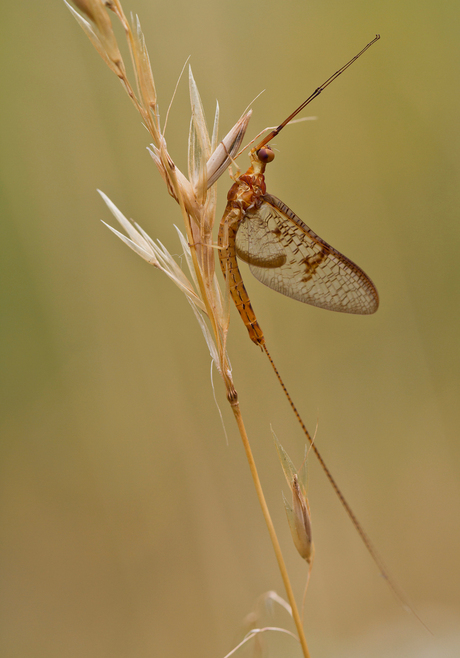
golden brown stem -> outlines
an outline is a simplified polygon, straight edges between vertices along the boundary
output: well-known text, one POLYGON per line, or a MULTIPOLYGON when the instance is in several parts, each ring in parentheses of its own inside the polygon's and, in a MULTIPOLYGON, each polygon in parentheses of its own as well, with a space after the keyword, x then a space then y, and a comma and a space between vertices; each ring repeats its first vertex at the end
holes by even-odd
POLYGON ((270 536, 288 599, 292 609, 292 614, 297 630, 299 639, 303 652, 304 658, 310 658, 310 654, 308 648, 301 620, 284 560, 276 533, 265 498, 250 445, 245 428, 238 401, 231 404, 238 427, 245 451, 253 480, 257 495, 270 536))

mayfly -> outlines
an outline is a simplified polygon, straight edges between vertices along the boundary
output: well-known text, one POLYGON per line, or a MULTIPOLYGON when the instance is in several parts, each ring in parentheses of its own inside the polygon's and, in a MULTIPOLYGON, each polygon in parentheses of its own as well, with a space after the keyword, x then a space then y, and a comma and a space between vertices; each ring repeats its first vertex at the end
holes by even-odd
POLYGON ((313 232, 298 216, 276 197, 267 193, 264 175, 266 165, 274 159, 274 154, 268 143, 302 110, 380 38, 378 34, 361 51, 313 92, 292 114, 250 151, 250 167, 246 172, 237 176, 227 196, 227 205, 219 227, 218 240, 220 264, 232 298, 253 342, 264 350, 286 395, 290 405, 325 473, 374 561, 399 600, 416 614, 407 603, 404 595, 389 574, 387 568, 347 502, 317 448, 287 390, 266 345, 264 335, 253 310, 238 266, 237 257, 249 264, 251 272, 258 280, 275 290, 294 299, 333 311, 365 315, 375 313, 379 303, 378 293, 370 278, 356 265, 313 232))
POLYGON ((274 159, 274 152, 268 144, 288 123, 371 46, 379 39, 378 35, 368 45, 319 87, 280 125, 261 141, 250 153, 251 165, 246 173, 238 176, 228 194, 228 202, 220 225, 218 237, 219 255, 222 271, 228 281, 230 293, 253 342, 263 347, 265 339, 252 307, 239 270, 237 257, 249 264, 252 274, 262 283, 283 294, 300 301, 329 310, 358 314, 372 314, 378 309, 378 292, 371 280, 360 268, 318 236, 291 210, 275 196, 267 194, 264 174, 266 165, 274 159))

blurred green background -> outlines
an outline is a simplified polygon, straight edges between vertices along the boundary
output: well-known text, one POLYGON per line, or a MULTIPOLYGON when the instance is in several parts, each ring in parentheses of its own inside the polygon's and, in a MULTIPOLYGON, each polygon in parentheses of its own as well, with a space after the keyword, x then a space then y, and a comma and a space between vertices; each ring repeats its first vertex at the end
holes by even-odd
MULTIPOLYGON (((3 6, 0 179, 2 215, 1 266, 1 603, 0 656, 122 658, 224 656, 248 629, 242 623, 260 594, 272 588, 284 594, 231 413, 217 374, 213 383, 228 435, 227 445, 212 390, 209 354, 189 305, 172 284, 118 241, 98 220, 113 221, 95 190, 100 187, 124 212, 180 256, 174 225, 182 220, 145 149, 150 140, 127 97, 61 1, 28 2, 3 6)), ((329 242, 359 264, 377 284, 382 304, 375 317, 349 317, 304 306, 263 287, 246 272, 247 286, 273 356, 310 429, 318 423, 317 442, 344 493, 433 636, 399 606, 375 568, 314 459, 310 463, 309 493, 317 555, 307 599, 306 632, 313 657, 458 656, 460 651, 459 502, 459 247, 459 2, 331 1, 157 3, 145 0, 125 0, 125 11, 139 13, 148 44, 163 118, 182 67, 188 55, 211 124, 216 97, 221 105, 221 136, 260 91, 247 136, 280 122, 310 93, 379 32, 383 39, 308 108, 319 120, 287 128, 276 140, 277 156, 268 173, 268 187, 329 242)), ((302 461, 303 438, 263 355, 254 347, 233 308, 229 352, 250 437, 298 598, 302 593, 307 571, 291 543, 280 494, 287 488, 272 444, 270 423, 295 462, 302 461)), ((169 148, 179 167, 186 170, 189 105, 186 75, 172 107, 167 134, 169 148)), ((274 656, 301 655, 290 637, 264 637, 274 656)), ((258 623, 292 627, 286 615, 279 611, 258 623)), ((230 180, 224 175, 218 185, 222 212, 230 180)))

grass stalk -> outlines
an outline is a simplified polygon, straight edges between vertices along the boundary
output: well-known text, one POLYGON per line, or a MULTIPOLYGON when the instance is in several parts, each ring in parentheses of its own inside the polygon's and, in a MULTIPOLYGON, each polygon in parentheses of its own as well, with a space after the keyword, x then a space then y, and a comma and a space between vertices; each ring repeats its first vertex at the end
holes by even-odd
POLYGON ((218 285, 215 273, 215 248, 212 232, 216 211, 216 193, 211 186, 232 161, 238 150, 249 120, 250 112, 244 114, 221 142, 217 144, 217 111, 215 123, 215 136, 210 140, 199 93, 191 73, 189 81, 192 110, 192 119, 189 137, 189 181, 176 166, 167 149, 165 135, 161 131, 154 81, 144 37, 137 17, 132 18, 131 25, 126 18, 119 0, 73 0, 83 15, 68 7, 110 69, 117 75, 129 97, 140 114, 153 140, 149 151, 167 187, 168 192, 178 204, 185 224, 186 236, 179 235, 191 276, 187 277, 166 248, 152 240, 140 226, 126 218, 106 196, 101 195, 127 235, 110 228, 120 239, 150 264, 167 274, 185 294, 193 309, 201 327, 213 361, 222 377, 243 444, 257 495, 269 533, 290 606, 304 658, 310 658, 309 652, 300 616, 279 543, 264 495, 242 416, 226 349, 229 311, 224 302, 225 296, 218 285), (108 14, 113 11, 123 25, 132 60, 136 84, 131 86, 108 14))
POLYGON ((310 654, 306 640, 304 631, 287 570, 279 542, 266 501, 251 448, 238 401, 237 400, 230 403, 234 414, 242 441, 256 492, 268 530, 289 603, 291 606, 293 619, 296 627, 304 658, 310 658, 310 654))

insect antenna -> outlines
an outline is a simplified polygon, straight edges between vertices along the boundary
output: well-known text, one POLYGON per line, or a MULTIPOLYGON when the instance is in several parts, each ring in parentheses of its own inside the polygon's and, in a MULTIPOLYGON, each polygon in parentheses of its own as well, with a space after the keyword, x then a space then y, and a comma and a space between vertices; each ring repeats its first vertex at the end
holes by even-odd
POLYGON ((300 112, 311 102, 328 86, 348 68, 362 55, 377 41, 380 39, 380 35, 376 35, 376 37, 370 42, 356 55, 348 62, 332 75, 309 96, 292 114, 268 135, 264 138, 256 148, 257 151, 269 142, 300 112))

